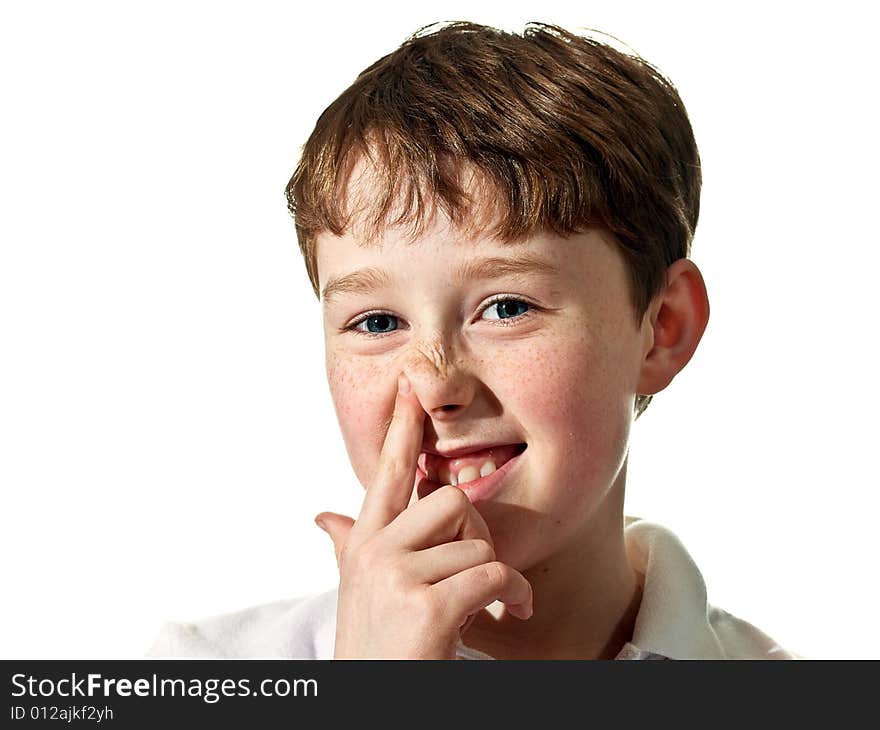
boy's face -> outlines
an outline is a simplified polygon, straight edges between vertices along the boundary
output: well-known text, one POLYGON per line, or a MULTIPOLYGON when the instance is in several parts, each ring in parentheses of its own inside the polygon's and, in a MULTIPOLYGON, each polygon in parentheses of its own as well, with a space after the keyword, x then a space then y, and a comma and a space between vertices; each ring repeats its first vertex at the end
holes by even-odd
POLYGON ((472 444, 528 444, 492 498, 475 503, 493 535, 497 558, 523 571, 568 545, 573 550, 586 539, 593 512, 622 474, 641 363, 651 341, 649 325, 635 326, 624 260, 605 233, 594 230, 565 239, 545 232, 522 243, 504 244, 485 238, 465 239, 440 216, 414 244, 406 240, 405 231, 387 230, 375 246, 362 247, 350 233, 340 239, 326 232, 318 238, 319 286, 370 266, 383 272, 389 280, 365 292, 342 291, 322 300, 328 381, 345 444, 357 478, 365 488, 373 482, 395 401, 398 374, 405 371, 425 412, 423 448, 439 451, 472 444), (493 257, 508 261, 527 256, 545 263, 549 269, 493 277, 502 267, 490 267, 477 278, 459 279, 459 269, 493 257), (374 318, 345 329, 370 311, 374 318), (499 294, 504 302, 486 303, 499 294))

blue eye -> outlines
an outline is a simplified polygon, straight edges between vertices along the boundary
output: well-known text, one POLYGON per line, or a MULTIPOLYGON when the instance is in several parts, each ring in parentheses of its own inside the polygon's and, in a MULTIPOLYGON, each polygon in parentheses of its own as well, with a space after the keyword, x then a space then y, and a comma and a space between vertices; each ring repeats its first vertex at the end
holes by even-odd
POLYGON ((510 297, 506 298, 499 298, 489 303, 484 310, 485 313, 494 310, 500 315, 496 318, 489 317, 488 319, 506 320, 520 317, 528 313, 530 307, 529 303, 517 298, 510 297))
MULTIPOLYGON (((490 321, 494 321, 504 326, 509 326, 530 315, 530 311, 533 307, 530 303, 515 297, 499 295, 485 306, 481 312, 485 313, 494 310, 498 316, 484 318, 490 321)), ((383 312, 368 312, 343 329, 368 337, 381 337, 397 330, 398 316, 383 312), (363 323, 367 326, 366 331, 360 327, 363 323)))
POLYGON ((387 329, 392 321, 396 322, 397 318, 396 316, 384 313, 372 313, 365 316, 350 325, 350 329, 363 334, 374 335, 380 335, 397 330, 396 326, 391 329, 387 329), (362 323, 367 323, 367 332, 358 328, 362 323), (375 325, 376 329, 370 327, 375 325))

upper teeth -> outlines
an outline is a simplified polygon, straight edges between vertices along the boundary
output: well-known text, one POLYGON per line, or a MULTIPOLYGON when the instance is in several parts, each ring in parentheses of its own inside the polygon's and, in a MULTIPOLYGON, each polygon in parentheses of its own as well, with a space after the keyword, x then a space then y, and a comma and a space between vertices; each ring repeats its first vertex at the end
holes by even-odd
POLYGON ((441 483, 448 483, 454 486, 465 483, 490 474, 496 470, 495 462, 491 459, 487 459, 478 470, 475 466, 465 466, 460 469, 457 474, 450 474, 448 465, 444 464, 440 466, 438 475, 441 483))

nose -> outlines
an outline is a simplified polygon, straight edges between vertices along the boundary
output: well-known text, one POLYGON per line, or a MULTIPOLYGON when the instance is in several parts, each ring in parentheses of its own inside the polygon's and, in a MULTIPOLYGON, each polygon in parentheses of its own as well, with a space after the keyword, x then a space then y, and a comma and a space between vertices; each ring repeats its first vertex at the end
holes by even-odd
POLYGON ((473 400, 477 387, 476 378, 462 358, 456 357, 456 353, 440 336, 416 343, 407 355, 403 369, 426 412, 435 420, 447 420, 455 418, 460 412, 464 411, 473 400))

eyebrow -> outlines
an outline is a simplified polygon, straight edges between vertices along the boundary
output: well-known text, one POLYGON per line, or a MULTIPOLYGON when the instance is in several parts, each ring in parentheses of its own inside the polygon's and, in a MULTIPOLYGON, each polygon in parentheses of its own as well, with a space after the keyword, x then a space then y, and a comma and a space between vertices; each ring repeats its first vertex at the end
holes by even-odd
MULTIPOLYGON (((521 276, 529 274, 558 275, 559 269, 547 261, 535 255, 526 253, 511 258, 493 257, 464 262, 456 271, 454 277, 456 281, 496 279, 507 276, 521 276)), ((330 280, 322 290, 322 301, 332 300, 341 293, 360 294, 367 294, 392 284, 393 278, 388 272, 376 267, 367 267, 330 280)))

